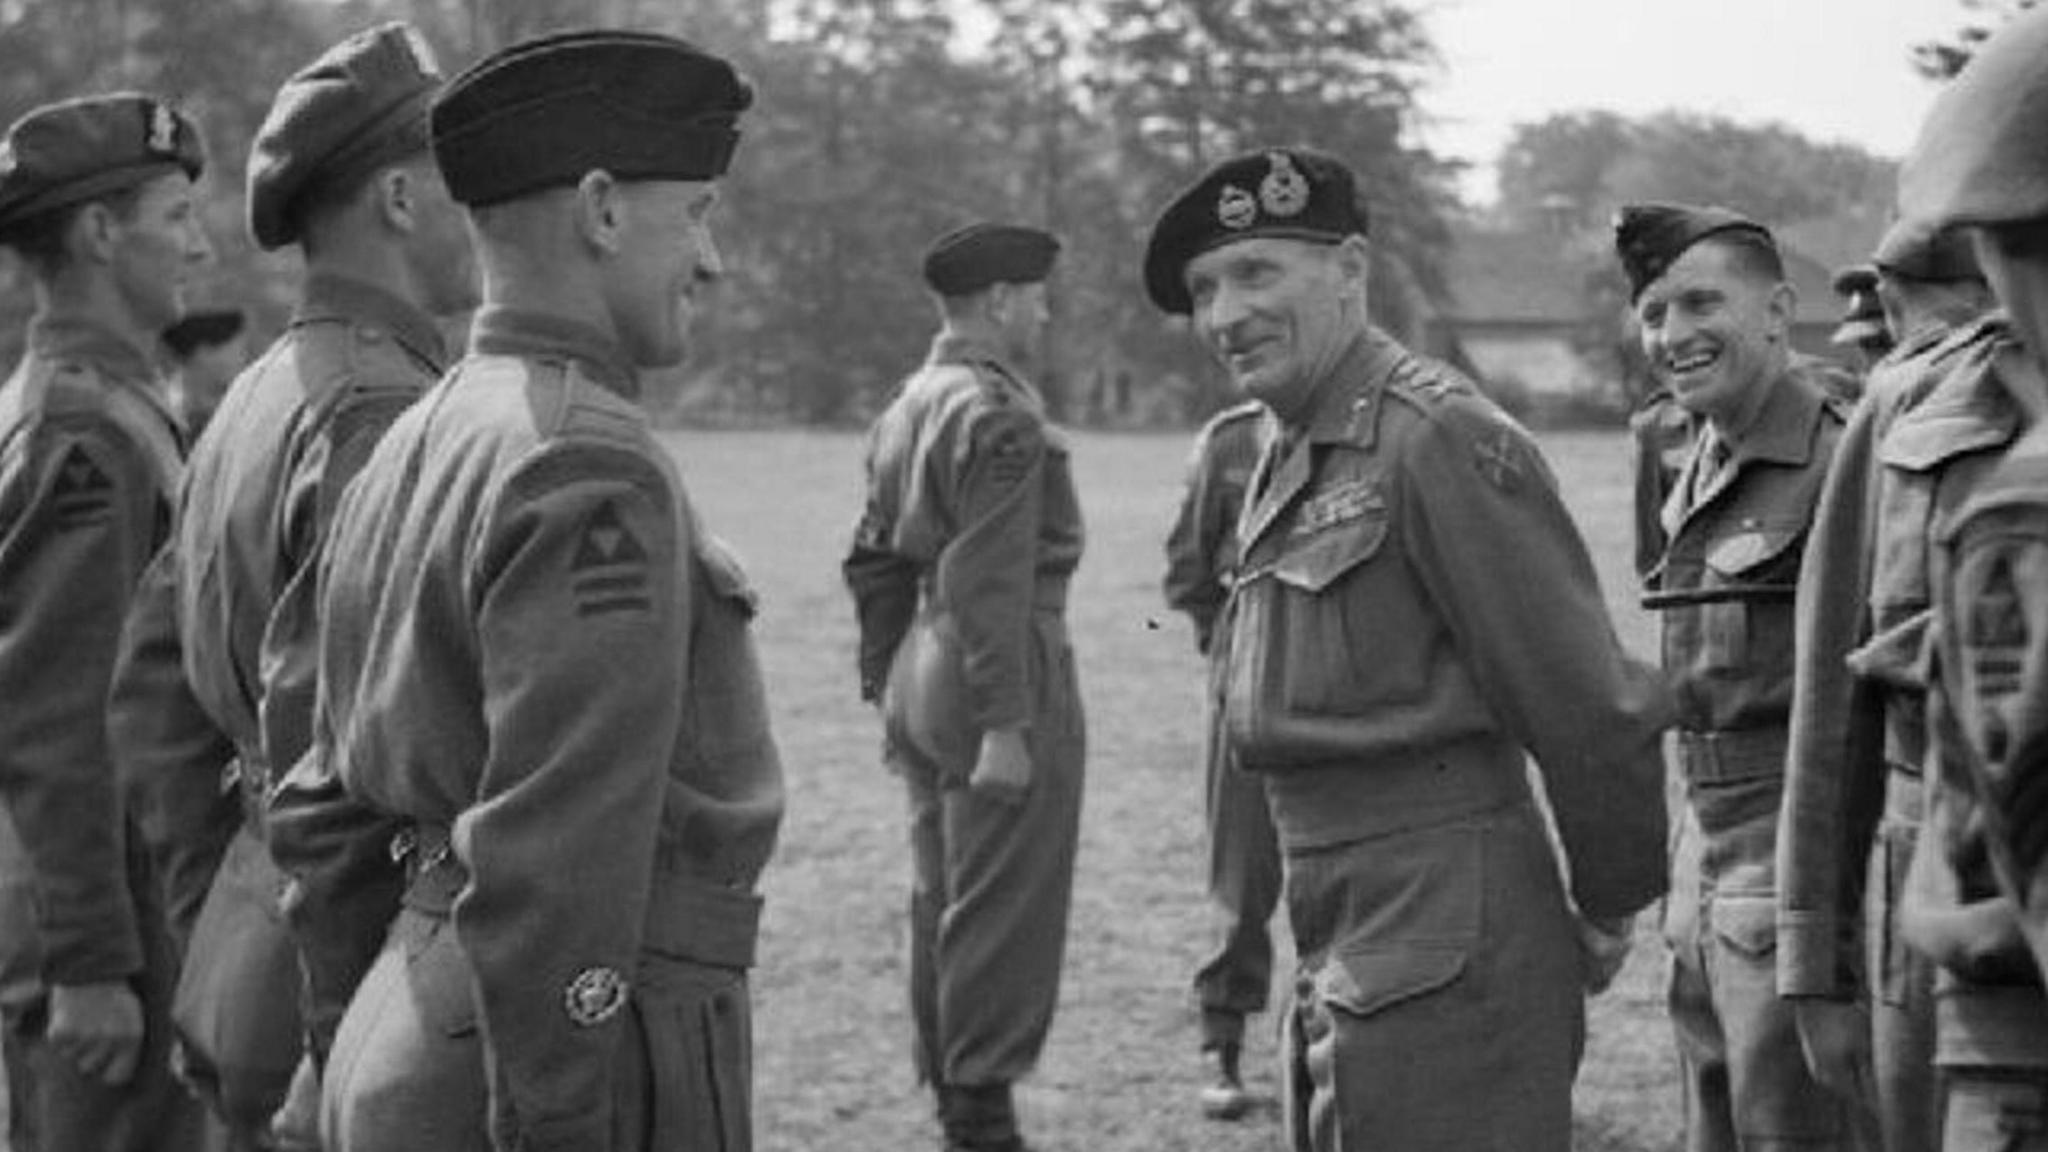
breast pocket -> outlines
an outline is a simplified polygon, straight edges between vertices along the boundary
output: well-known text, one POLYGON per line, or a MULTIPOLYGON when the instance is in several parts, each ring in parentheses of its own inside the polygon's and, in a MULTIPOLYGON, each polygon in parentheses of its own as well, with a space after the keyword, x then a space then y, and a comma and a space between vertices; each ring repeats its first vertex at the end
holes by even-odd
POLYGON ((1758 665, 1789 666, 1793 586, 1796 582, 1800 549, 1807 523, 1803 519, 1748 523, 1714 541, 1705 553, 1706 589, 1729 588, 1730 597, 1700 606, 1700 667, 1705 672, 1739 678, 1758 665))
POLYGON ((1273 577, 1282 587, 1280 620, 1282 696, 1290 710, 1314 713, 1357 713, 1381 695, 1373 685, 1385 678, 1372 675, 1373 638, 1369 633, 1370 591, 1359 586, 1379 566, 1374 560, 1385 550, 1390 524, 1384 509, 1376 509, 1294 539, 1273 565, 1273 577))

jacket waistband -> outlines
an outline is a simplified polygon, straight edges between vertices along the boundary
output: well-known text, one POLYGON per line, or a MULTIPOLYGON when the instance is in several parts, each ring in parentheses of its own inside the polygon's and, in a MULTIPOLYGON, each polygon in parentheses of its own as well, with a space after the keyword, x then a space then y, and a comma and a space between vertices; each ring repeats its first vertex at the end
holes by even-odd
POLYGON ((1935 1007, 1937 1045, 1935 1064, 1942 1066, 2048 1069, 2048 1001, 2040 985, 1989 985, 1965 982, 1944 971, 1936 986, 1935 1007))
POLYGON ((1782 775, 1788 739, 1787 730, 1779 725, 1759 728, 1715 731, 1680 730, 1675 733, 1678 762, 1682 776, 1689 784, 1702 785, 1733 783, 1782 775))
MULTIPOLYGON (((1038 572, 1034 579, 1032 591, 1032 606, 1035 611, 1063 615, 1067 604, 1071 578, 1069 573, 1038 572)), ((944 610, 934 600, 932 583, 928 575, 920 581, 920 601, 927 613, 940 613, 944 610)))
MULTIPOLYGON (((742 969, 754 966, 763 898, 756 892, 726 887, 681 873, 657 872, 653 879, 642 936, 641 957, 643 963, 666 959, 716 967, 742 969)), ((446 830, 417 824, 399 833, 392 845, 393 857, 404 861, 408 878, 404 906, 428 915, 446 917, 468 880, 467 871, 453 855, 446 830)))
POLYGON ((1499 737, 1489 734, 1409 755, 1316 764, 1261 772, 1282 848, 1290 853, 1319 849, 1416 828, 1431 826, 1530 799, 1522 750, 1499 737))

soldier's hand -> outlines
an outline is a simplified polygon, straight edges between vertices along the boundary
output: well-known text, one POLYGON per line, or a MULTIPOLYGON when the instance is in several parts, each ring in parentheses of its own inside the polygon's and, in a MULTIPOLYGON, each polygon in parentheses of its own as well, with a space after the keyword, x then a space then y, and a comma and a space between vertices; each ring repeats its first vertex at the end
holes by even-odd
POLYGON ((1856 1001, 1802 997, 1792 1000, 1795 1023, 1805 1060, 1816 1080, 1855 1106, 1866 1107, 1875 1099, 1869 1015, 1865 1005, 1856 1001))
POLYGON ((134 1075, 144 1034, 142 1010, 137 996, 124 981, 114 981, 90 984, 52 986, 50 994, 50 1012, 46 1038, 53 1048, 88 1074, 115 1086, 127 1083, 134 1075))
POLYGON ((270 1138, 275 1152, 320 1152, 319 1117, 321 1091, 319 1073, 311 1055, 301 1057, 283 1103, 270 1121, 270 1138))
POLYGON ((1587 995, 1598 995, 1609 987, 1625 963, 1632 941, 1634 917, 1600 918, 1580 916, 1576 921, 1585 975, 1584 984, 1587 995))
POLYGON ((981 738, 977 759, 968 782, 969 789, 978 795, 1010 805, 1022 805, 1032 781, 1032 766, 1023 728, 1006 728, 986 731, 981 738))

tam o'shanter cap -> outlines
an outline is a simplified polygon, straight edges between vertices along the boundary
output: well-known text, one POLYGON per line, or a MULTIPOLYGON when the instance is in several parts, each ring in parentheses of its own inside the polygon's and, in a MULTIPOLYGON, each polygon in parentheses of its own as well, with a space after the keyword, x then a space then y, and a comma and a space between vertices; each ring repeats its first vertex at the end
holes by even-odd
POLYGON ((1194 307, 1185 282, 1185 267, 1197 256, 1237 240, 1260 237, 1290 238, 1331 244, 1368 231, 1369 215, 1350 169, 1334 157, 1315 150, 1297 147, 1251 151, 1221 162, 1173 199, 1154 223, 1142 266, 1149 298, 1164 312, 1185 316, 1194 307))
POLYGON ((599 168, 622 180, 708 180, 723 175, 738 144, 737 118, 752 102, 752 90, 729 61, 675 38, 651 33, 603 30, 558 34, 515 44, 481 61, 451 80, 434 102, 431 114, 433 149, 454 199, 477 208, 552 187, 572 184, 599 168))
POLYGON ((34 108, 10 125, 0 149, 0 231, 54 209, 134 187, 156 177, 180 171, 195 181, 204 169, 204 146, 197 124, 167 101, 146 94, 126 92, 73 99, 34 108))
POLYGON ((1898 204, 1901 215, 1933 230, 1963 225, 1996 225, 2048 217, 2048 81, 2048 7, 2037 7, 2020 13, 1978 47, 1972 59, 1936 98, 1900 171, 1898 204))
POLYGON ((1941 283, 1984 279, 1970 235, 1961 228, 1931 229, 1922 221, 1902 218, 1889 229, 1881 240, 1873 259, 1874 264, 1886 273, 1915 280, 1941 283))
POLYGON ((1614 229, 1616 251, 1630 284, 1630 302, 1637 300, 1649 285, 1659 279, 1688 248, 1711 236, 1738 231, 1753 233, 1775 246, 1775 239, 1765 226, 1723 207, 1660 203, 1624 205, 1615 216, 1614 229))
POLYGON ((390 23, 355 34, 330 49, 289 78, 280 89, 252 143, 247 179, 249 227, 254 240, 268 250, 299 240, 295 205, 306 192, 324 183, 343 183, 366 175, 380 166, 430 149, 426 112, 443 79, 429 49, 414 28, 402 23, 390 23))
POLYGON ((933 241, 926 251, 922 263, 923 278, 932 291, 944 296, 968 296, 998 283, 1033 283, 1045 280, 1050 273, 1061 247, 1057 238, 1043 230, 1021 225, 979 222, 950 231, 933 241))

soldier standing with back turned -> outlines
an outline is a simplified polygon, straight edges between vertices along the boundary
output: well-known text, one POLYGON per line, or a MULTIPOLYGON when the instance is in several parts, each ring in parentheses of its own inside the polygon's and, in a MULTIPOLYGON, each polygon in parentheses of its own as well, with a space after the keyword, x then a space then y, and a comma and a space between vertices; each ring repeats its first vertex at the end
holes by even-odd
POLYGON ((1040 396, 1018 373, 1046 322, 1044 282, 1059 252, 1057 239, 1035 228, 981 222, 947 233, 930 246, 922 270, 944 321, 924 367, 908 379, 869 434, 866 505, 844 568, 860 624, 862 697, 882 704, 890 766, 908 786, 913 860, 910 990, 919 1078, 934 1087, 947 1152, 1017 1152, 1022 1149, 1011 1086, 1035 1067, 1056 1007, 1079 830, 1086 734, 1064 615, 1069 580, 1082 552, 1082 526, 1063 439, 1047 423, 1040 396))

